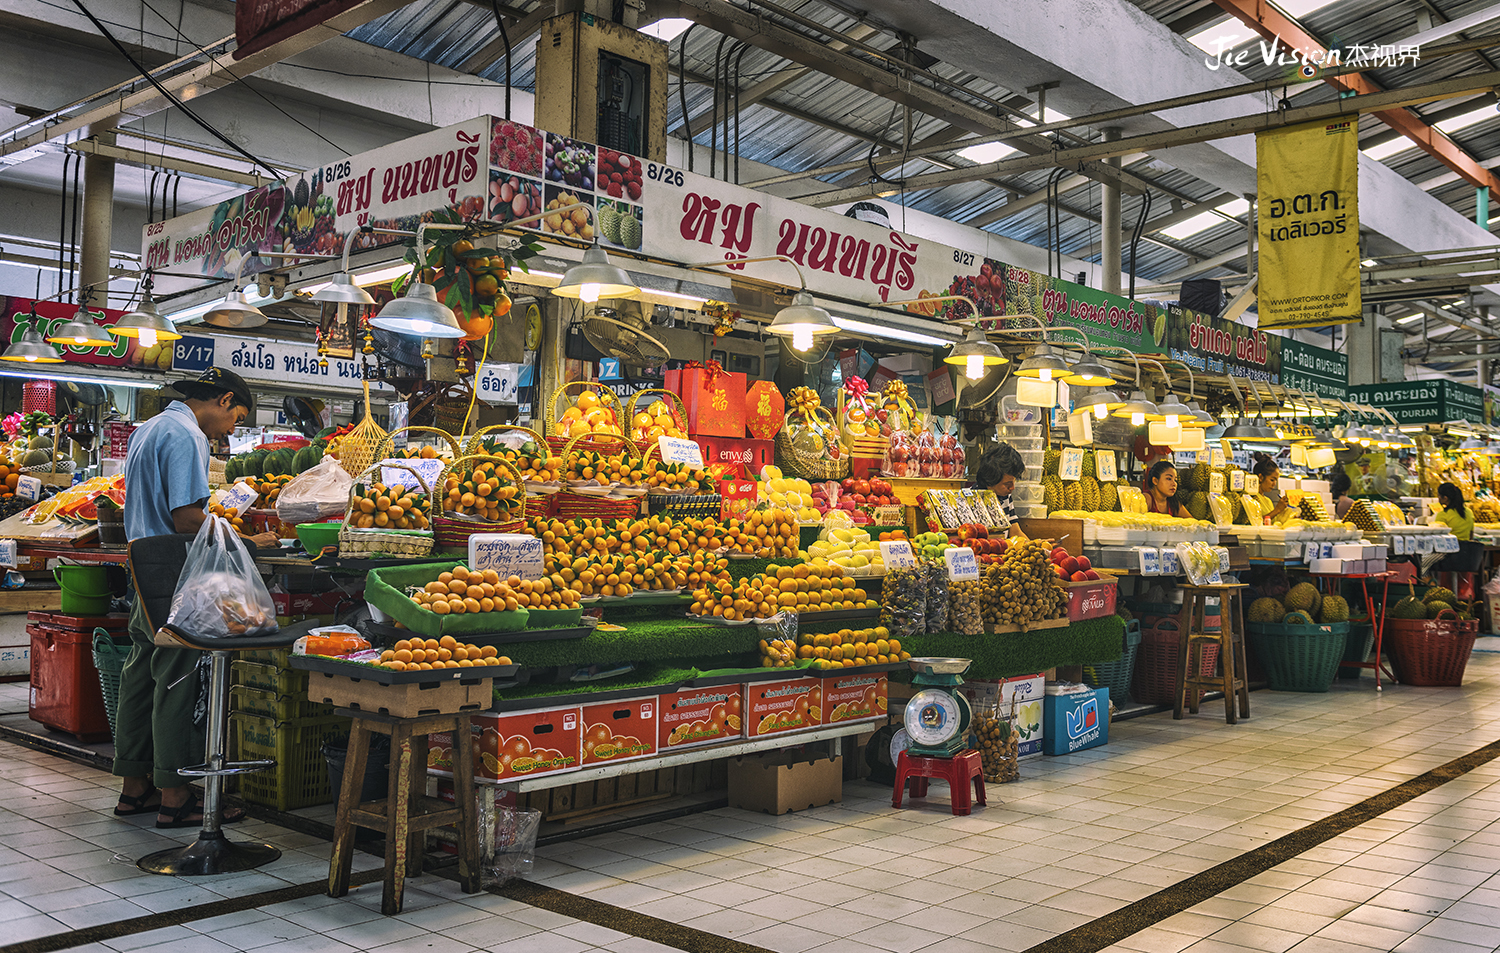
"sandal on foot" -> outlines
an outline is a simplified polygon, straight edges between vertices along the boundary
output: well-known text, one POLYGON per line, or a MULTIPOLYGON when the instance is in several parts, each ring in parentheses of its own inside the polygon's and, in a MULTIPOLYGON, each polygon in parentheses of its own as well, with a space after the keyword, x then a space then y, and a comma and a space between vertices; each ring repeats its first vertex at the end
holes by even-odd
MULTIPOLYGON (((180 806, 173 808, 161 806, 156 824, 157 829, 199 828, 202 824, 202 800, 195 792, 180 806)), ((244 812, 237 808, 221 808, 220 825, 231 824, 244 819, 244 812)))
POLYGON ((130 796, 122 793, 119 798, 119 803, 127 805, 126 809, 122 810, 117 806, 114 810, 114 814, 121 817, 142 815, 154 811, 161 812, 159 789, 151 782, 146 791, 138 796, 130 796), (157 803, 151 804, 145 803, 153 797, 157 795, 157 803))

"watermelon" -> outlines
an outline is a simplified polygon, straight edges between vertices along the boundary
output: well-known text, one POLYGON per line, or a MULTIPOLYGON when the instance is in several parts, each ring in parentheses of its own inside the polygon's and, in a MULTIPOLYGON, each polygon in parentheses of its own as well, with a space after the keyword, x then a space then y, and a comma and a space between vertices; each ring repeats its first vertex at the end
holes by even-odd
POLYGON ((262 462, 263 472, 274 475, 293 474, 294 456, 292 451, 284 448, 274 450, 267 454, 262 462))
POLYGON ((235 482, 239 474, 239 469, 242 463, 240 456, 233 456, 226 462, 225 471, 225 482, 231 484, 235 482))
POLYGON ((322 445, 315 443, 298 451, 294 457, 293 469, 295 473, 299 474, 317 465, 325 454, 322 445))
POLYGON ((326 446, 327 439, 332 435, 337 428, 331 426, 325 428, 317 433, 313 440, 320 441, 326 446))
POLYGON ((262 450, 251 450, 245 457, 244 469, 241 475, 260 476, 267 472, 264 467, 264 461, 268 454, 262 450))

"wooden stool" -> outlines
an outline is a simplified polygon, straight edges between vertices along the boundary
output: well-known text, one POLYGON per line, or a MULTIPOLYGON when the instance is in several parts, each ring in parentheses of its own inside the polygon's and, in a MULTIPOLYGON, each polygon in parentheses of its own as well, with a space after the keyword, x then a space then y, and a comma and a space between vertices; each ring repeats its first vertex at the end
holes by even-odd
POLYGON ((338 709, 339 713, 353 719, 336 818, 328 888, 329 896, 345 896, 349 887, 356 826, 384 832, 386 849, 381 913, 392 915, 401 913, 405 878, 422 874, 426 830, 453 823, 458 831, 460 884, 466 894, 480 891, 479 855, 470 711, 405 718, 351 709, 338 709), (428 758, 428 734, 451 731, 454 742, 454 805, 425 796, 428 758), (360 803, 370 737, 374 731, 391 736, 389 796, 383 801, 360 803))
POLYGON ((1242 582, 1201 586, 1184 584, 1180 587, 1185 593, 1184 614, 1188 623, 1179 630, 1179 657, 1174 702, 1174 719, 1182 719, 1184 706, 1196 715, 1203 690, 1223 690, 1227 724, 1236 724, 1236 701, 1238 706, 1238 717, 1249 718, 1249 699, 1245 674, 1247 670, 1241 592, 1246 586, 1242 582), (1206 631, 1204 623, 1206 600, 1213 595, 1219 597, 1221 625, 1218 632, 1206 631), (1209 644, 1218 645, 1219 675, 1201 676, 1203 648, 1209 644))
POLYGON ((912 756, 903 750, 899 755, 893 795, 893 807, 900 808, 907 783, 909 778, 912 798, 926 797, 929 778, 946 779, 950 785, 952 811, 953 815, 969 815, 971 810, 969 783, 972 778, 974 789, 974 802, 981 806, 986 804, 985 788, 979 751, 967 750, 949 758, 912 756))

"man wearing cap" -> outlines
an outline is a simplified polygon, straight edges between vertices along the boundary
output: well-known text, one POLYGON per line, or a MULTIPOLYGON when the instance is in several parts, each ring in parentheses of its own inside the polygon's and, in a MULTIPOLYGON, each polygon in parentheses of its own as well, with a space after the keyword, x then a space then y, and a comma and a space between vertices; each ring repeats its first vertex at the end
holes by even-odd
MULTIPOLYGON (((156 812, 158 828, 199 827, 202 807, 186 778, 176 773, 180 767, 203 762, 204 735, 193 719, 199 681, 194 672, 200 652, 155 646, 138 597, 129 620, 132 649, 122 670, 116 724, 114 774, 125 779, 115 815, 128 816, 156 812)), ((126 500, 123 509, 128 540, 161 535, 196 533, 206 518, 205 508, 210 492, 208 479, 209 441, 226 436, 246 418, 253 403, 247 384, 236 373, 212 367, 197 379, 172 385, 183 396, 131 434, 125 465, 126 500)), ((254 546, 274 547, 279 543, 274 533, 246 538, 254 546)), ((243 813, 226 809, 223 821, 239 820, 243 813)))

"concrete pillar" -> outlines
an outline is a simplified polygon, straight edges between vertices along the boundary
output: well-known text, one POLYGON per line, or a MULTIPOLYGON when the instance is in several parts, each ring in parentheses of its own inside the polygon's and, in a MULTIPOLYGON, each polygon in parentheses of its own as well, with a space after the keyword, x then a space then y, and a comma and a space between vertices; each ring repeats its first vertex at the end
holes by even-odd
MULTIPOLYGON (((1102 291, 1118 295, 1121 291, 1121 268, 1122 234, 1121 200, 1119 188, 1110 184, 1103 184, 1101 203, 1101 249, 1102 291)), ((1118 127, 1103 129, 1104 140, 1109 141, 1120 139, 1121 131, 1118 127)), ((1120 158, 1105 159, 1106 164, 1116 169, 1120 168, 1120 158)))
POLYGON ((1247 280, 1255 278, 1257 267, 1257 239, 1258 235, 1257 214, 1257 193, 1245 193, 1244 197, 1248 204, 1249 208, 1247 215, 1247 243, 1246 274, 1247 280))
POLYGON ((1359 385, 1380 383, 1380 340, 1379 324, 1383 320, 1374 307, 1367 307, 1362 321, 1357 324, 1352 323, 1344 325, 1347 335, 1347 347, 1349 370, 1349 385, 1359 385))
MULTIPOLYGON (((96 282, 104 282, 109 276, 113 209, 113 196, 116 164, 114 160, 96 155, 86 155, 83 160, 83 210, 81 229, 78 286, 86 301, 91 300, 98 306, 103 306, 108 300, 107 283, 91 288, 96 282)), ((113 135, 101 133, 101 140, 113 141, 113 135)), ((91 128, 90 133, 98 132, 91 128)))

